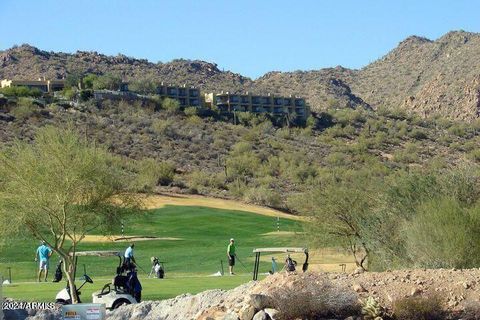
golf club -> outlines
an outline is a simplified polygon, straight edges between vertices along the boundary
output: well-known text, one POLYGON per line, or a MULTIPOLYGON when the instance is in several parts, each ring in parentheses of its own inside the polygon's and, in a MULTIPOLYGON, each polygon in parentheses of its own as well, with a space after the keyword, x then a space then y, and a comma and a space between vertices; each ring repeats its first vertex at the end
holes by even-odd
POLYGON ((134 264, 143 272, 147 275, 148 278, 148 273, 137 263, 134 264))
POLYGON ((237 255, 235 255, 235 256, 240 263, 247 272, 250 272, 242 261, 239 259, 237 255))

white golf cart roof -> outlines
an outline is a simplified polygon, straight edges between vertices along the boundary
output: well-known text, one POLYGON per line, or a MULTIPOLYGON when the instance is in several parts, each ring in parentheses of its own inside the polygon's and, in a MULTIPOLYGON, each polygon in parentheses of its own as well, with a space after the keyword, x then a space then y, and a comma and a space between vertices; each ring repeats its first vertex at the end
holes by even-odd
POLYGON ((308 249, 307 248, 293 247, 278 247, 274 248, 258 248, 253 250, 253 253, 307 253, 308 249))
MULTIPOLYGON (((79 257, 80 256, 89 256, 104 257, 108 257, 115 256, 120 257, 122 256, 121 252, 117 251, 80 251, 75 253, 75 256, 79 257)), ((70 253, 70 256, 73 256, 73 253, 70 253)))

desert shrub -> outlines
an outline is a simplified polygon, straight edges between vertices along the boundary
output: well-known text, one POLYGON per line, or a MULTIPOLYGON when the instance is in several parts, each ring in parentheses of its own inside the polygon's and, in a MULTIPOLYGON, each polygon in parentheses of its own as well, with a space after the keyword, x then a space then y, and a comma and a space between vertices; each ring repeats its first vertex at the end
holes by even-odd
POLYGON ((475 149, 471 151, 470 152, 468 155, 469 158, 476 162, 480 163, 480 149, 475 149))
POLYGON ((454 124, 448 128, 448 132, 453 135, 455 135, 459 137, 463 137, 466 136, 467 132, 466 130, 466 126, 463 124, 455 123, 457 124, 454 124))
POLYGON ((10 87, 0 88, 0 94, 4 94, 5 96, 24 97, 39 97, 42 95, 42 91, 37 88, 30 88, 23 86, 14 86, 10 87))
POLYGON ((394 154, 394 161, 405 163, 411 163, 418 162, 419 160, 418 151, 419 149, 417 145, 413 143, 406 143, 405 146, 404 150, 397 150, 394 154))
POLYGON ((250 151, 234 156, 229 156, 226 161, 227 173, 228 177, 253 177, 256 173, 257 170, 260 165, 260 160, 256 157, 254 153, 250 151))
POLYGON ((318 119, 312 116, 309 116, 306 121, 306 126, 309 128, 317 128, 318 124, 318 119))
POLYGON ((416 140, 423 140, 428 138, 428 137, 425 131, 421 129, 415 129, 411 131, 409 135, 410 137, 416 140))
POLYGON ((196 126, 199 126, 203 124, 203 121, 201 117, 197 115, 193 115, 188 117, 187 122, 188 124, 196 126))
POLYGON ((189 117, 196 116, 198 115, 198 108, 196 107, 186 107, 184 111, 185 115, 189 117))
POLYGON ((409 297, 401 299, 395 301, 393 307, 393 312, 396 320, 440 320, 445 319, 445 312, 443 307, 442 300, 439 296, 435 295, 425 297, 409 297))
POLYGON ((171 119, 162 120, 164 119, 156 119, 152 121, 152 125, 151 126, 153 130, 153 132, 159 135, 164 135, 169 137, 173 137, 175 134, 175 130, 173 127, 174 121, 171 119))
POLYGON ((290 139, 292 138, 291 131, 289 128, 285 127, 285 128, 278 129, 275 134, 278 137, 282 139, 290 139))
POLYGON ((77 90, 71 87, 67 88, 65 88, 62 93, 65 98, 65 99, 70 100, 74 100, 77 94, 77 90))
POLYGON ((280 194, 276 191, 272 189, 264 186, 257 187, 251 188, 246 191, 244 195, 244 199, 249 202, 265 206, 273 207, 277 208, 281 206, 281 198, 280 194))
POLYGON ((175 167, 171 163, 167 162, 159 162, 154 159, 148 158, 142 160, 138 162, 138 178, 137 176, 139 190, 144 191, 150 191, 158 185, 166 185, 170 184, 173 180, 175 173, 175 167))
POLYGON ((19 120, 24 120, 38 114, 39 108, 35 105, 31 99, 21 97, 21 98, 18 99, 17 104, 11 111, 15 118, 19 120))
POLYGON ((166 110, 167 114, 171 115, 179 113, 181 108, 178 100, 169 98, 168 97, 162 100, 162 108, 166 110))
POLYGON ((347 159, 347 157, 344 153, 338 152, 334 152, 325 157, 326 163, 332 166, 340 166, 345 164, 347 159))
POLYGON ((224 187, 225 176, 223 173, 219 173, 215 174, 209 172, 203 171, 194 171, 188 176, 189 186, 201 192, 208 188, 214 188, 218 189, 224 187))
POLYGON ((360 314, 360 307, 357 300, 356 294, 350 289, 340 286, 335 286, 324 276, 319 279, 317 275, 310 273, 305 273, 298 276, 298 282, 303 284, 300 286, 279 286, 271 294, 272 299, 275 309, 279 310, 283 319, 308 319, 331 318, 343 318, 354 315, 360 314))
POLYGON ((475 209, 464 209, 456 199, 448 198, 437 199, 423 202, 419 207, 413 219, 405 225, 406 245, 408 254, 417 266, 421 267, 442 268, 460 268, 475 267, 479 262, 480 253, 478 248, 479 238, 479 225, 477 217, 479 208, 475 209))
POLYGON ((235 112, 235 116, 238 122, 239 123, 246 126, 250 126, 253 125, 254 121, 254 120, 256 117, 254 113, 250 112, 235 112))
POLYGON ((362 308, 361 313, 362 311, 363 319, 366 320, 383 320, 383 317, 387 315, 386 314, 385 308, 381 306, 379 302, 374 298, 370 295, 366 300, 361 302, 362 308))
POLYGON ((245 179, 240 178, 236 178, 231 182, 229 183, 227 187, 231 195, 238 198, 242 198, 247 191, 248 190, 248 186, 245 180, 245 179))

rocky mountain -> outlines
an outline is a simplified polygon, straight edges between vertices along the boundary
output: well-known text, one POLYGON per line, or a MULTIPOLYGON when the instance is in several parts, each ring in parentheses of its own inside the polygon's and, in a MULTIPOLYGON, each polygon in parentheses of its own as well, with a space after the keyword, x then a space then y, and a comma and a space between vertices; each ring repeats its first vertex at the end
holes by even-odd
POLYGON ((435 41, 417 37, 410 37, 400 43, 399 46, 382 58, 360 70, 358 75, 351 84, 352 91, 363 98, 366 102, 374 106, 386 105, 391 107, 400 106, 427 115, 438 114, 454 118, 468 120, 480 117, 480 34, 459 31, 448 33, 435 41))
POLYGON ((424 116, 442 115, 450 118, 470 121, 479 118, 480 112, 480 34, 460 31, 449 33, 434 41, 421 37, 413 36, 404 40, 394 49, 383 57, 359 70, 353 70, 339 67, 310 71, 280 72, 270 72, 255 80, 227 71, 221 71, 215 63, 179 59, 166 63, 153 63, 143 59, 135 59, 123 55, 109 56, 93 52, 78 51, 72 54, 43 51, 29 45, 23 45, 0 52, 0 78, 34 79, 40 77, 61 78, 72 72, 89 72, 101 74, 108 72, 120 74, 125 80, 143 77, 150 77, 167 83, 195 85, 202 90, 240 92, 246 91, 287 95, 299 95, 307 98, 313 110, 318 111, 328 107, 403 108, 416 112, 424 116))

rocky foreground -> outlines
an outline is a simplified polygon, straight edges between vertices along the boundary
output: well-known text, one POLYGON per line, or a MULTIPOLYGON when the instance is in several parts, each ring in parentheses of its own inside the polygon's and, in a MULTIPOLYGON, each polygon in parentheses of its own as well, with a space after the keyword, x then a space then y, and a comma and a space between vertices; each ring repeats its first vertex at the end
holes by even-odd
MULTIPOLYGON (((386 319, 390 318, 396 302, 406 298, 427 298, 435 297, 440 300, 445 319, 480 319, 480 269, 454 270, 440 270, 406 270, 377 273, 371 272, 349 274, 343 273, 281 273, 269 276, 265 279, 257 282, 253 281, 229 291, 219 290, 210 290, 194 295, 185 294, 168 300, 158 301, 146 301, 136 305, 124 306, 107 314, 107 320, 146 319, 167 320, 194 319, 256 320, 281 319, 371 319, 382 320, 370 314, 362 314, 362 308, 369 297, 373 297, 378 302, 377 309, 384 310, 377 315, 386 319)), ((60 319, 60 314, 40 312, 26 319, 60 319)))

